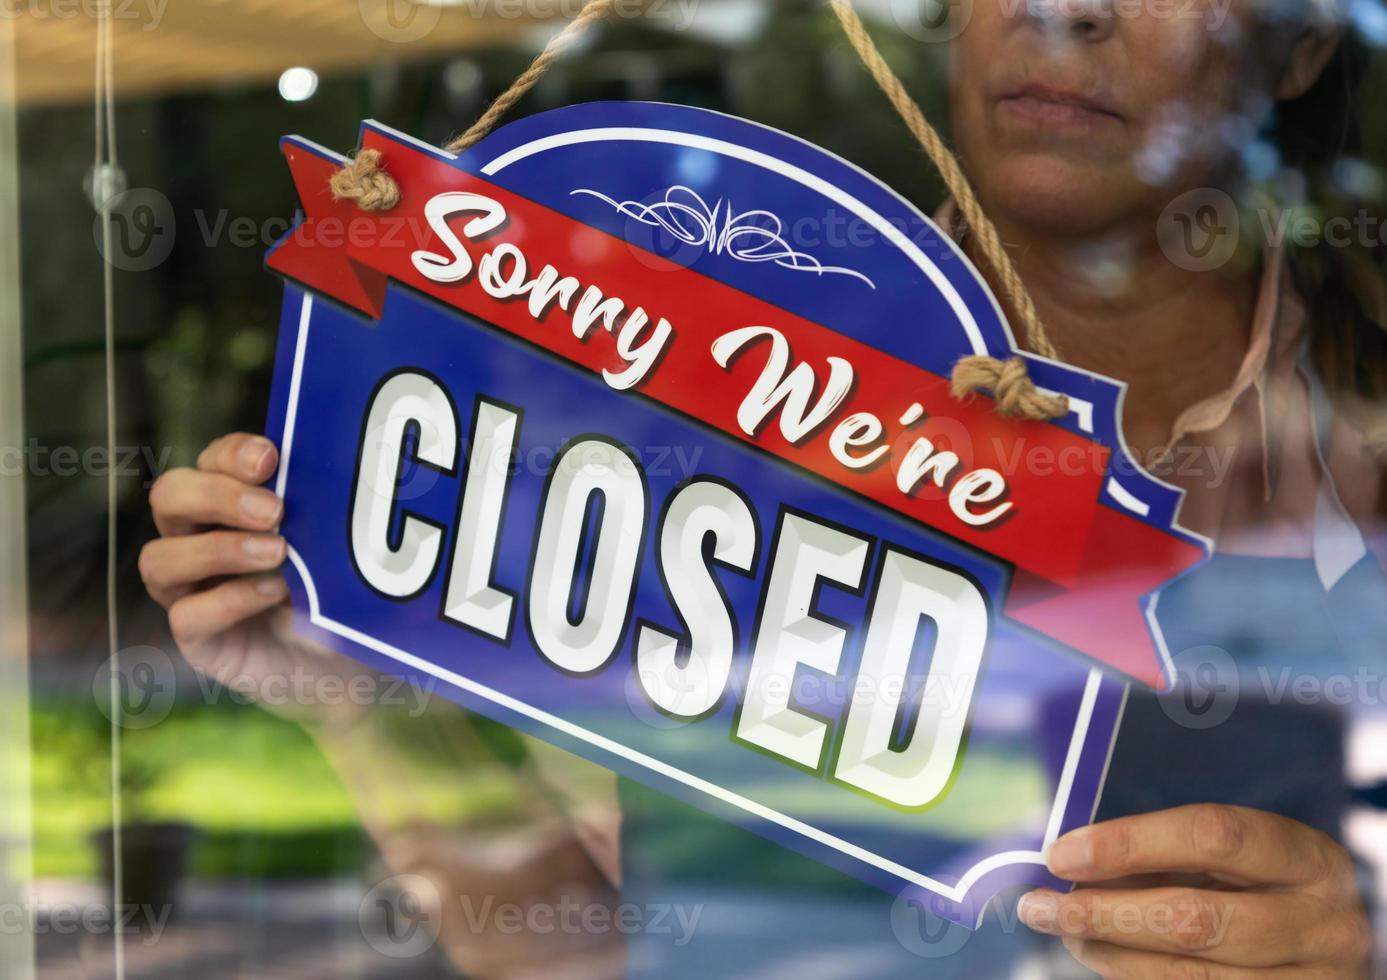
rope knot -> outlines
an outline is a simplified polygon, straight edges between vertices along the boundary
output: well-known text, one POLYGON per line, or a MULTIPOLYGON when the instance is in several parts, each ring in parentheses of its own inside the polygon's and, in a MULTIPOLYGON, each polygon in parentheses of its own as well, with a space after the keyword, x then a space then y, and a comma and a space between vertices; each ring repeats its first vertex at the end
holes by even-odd
POLYGON ((998 411, 1005 416, 1042 421, 1063 417, 1070 410, 1066 396, 1042 393, 1030 378, 1025 361, 1017 355, 1004 361, 988 356, 968 356, 956 362, 951 381, 951 390, 955 398, 964 399, 984 389, 991 391, 996 402, 998 411))
POLYGON ((380 150, 364 149, 332 176, 330 183, 331 191, 335 200, 354 200, 363 211, 387 211, 396 206, 400 198, 400 191, 397 183, 382 166, 380 150))

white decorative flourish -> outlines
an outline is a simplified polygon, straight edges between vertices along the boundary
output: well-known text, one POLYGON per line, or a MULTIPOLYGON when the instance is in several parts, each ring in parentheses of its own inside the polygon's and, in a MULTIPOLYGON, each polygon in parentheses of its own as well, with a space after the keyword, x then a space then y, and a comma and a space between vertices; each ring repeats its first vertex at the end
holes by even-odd
POLYGON ((866 275, 848 268, 827 266, 811 255, 795 250, 784 238, 784 222, 774 213, 764 210, 737 212, 729 201, 721 199, 711 206, 693 189, 678 184, 667 191, 663 200, 649 205, 636 201, 618 201, 596 190, 576 189, 570 195, 588 195, 603 201, 621 214, 647 226, 661 228, 681 244, 706 248, 710 254, 725 255, 743 262, 771 262, 782 268, 820 275, 845 275, 859 279, 875 290, 875 284, 866 275))

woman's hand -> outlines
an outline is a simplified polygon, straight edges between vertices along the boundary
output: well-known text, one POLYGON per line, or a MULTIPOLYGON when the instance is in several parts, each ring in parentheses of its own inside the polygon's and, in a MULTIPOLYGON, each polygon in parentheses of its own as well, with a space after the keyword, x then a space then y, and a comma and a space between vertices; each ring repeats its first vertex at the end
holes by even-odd
POLYGON ((1110 821, 1077 830, 1056 841, 1046 854, 1051 872, 1086 886, 1067 895, 1041 888, 1022 897, 1019 915, 1032 929, 1061 937, 1078 962, 1107 978, 1242 978, 1246 977, 1359 978, 1368 976, 1372 937, 1348 853, 1325 834, 1289 819, 1244 807, 1195 805, 1110 821))
POLYGON ((200 455, 195 469, 175 469, 162 475, 151 490, 150 501, 160 538, 146 544, 140 556, 139 569, 150 595, 167 610, 173 638, 191 664, 210 678, 260 702, 264 707, 300 722, 348 721, 360 711, 370 694, 348 698, 346 690, 369 692, 378 677, 340 655, 292 634, 287 585, 279 570, 287 554, 286 542, 276 531, 284 511, 281 499, 260 485, 277 470, 276 446, 261 436, 239 433, 216 439, 200 455))

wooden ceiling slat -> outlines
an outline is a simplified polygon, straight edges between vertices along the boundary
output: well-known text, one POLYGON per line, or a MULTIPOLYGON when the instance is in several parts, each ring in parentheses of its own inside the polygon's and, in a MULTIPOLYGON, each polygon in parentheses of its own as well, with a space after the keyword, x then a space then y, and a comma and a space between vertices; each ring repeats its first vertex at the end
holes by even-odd
MULTIPOLYGON (((113 22, 117 98, 186 91, 241 82, 257 83, 272 80, 288 67, 303 65, 333 73, 386 63, 402 63, 511 42, 536 25, 532 20, 477 15, 464 6, 422 11, 417 16, 438 16, 438 22, 424 38, 407 43, 393 43, 370 29, 356 0, 167 0, 162 17, 152 30, 142 19, 118 18, 113 22)), ((17 99, 23 104, 70 103, 91 100, 95 47, 94 21, 85 17, 40 21, 22 16, 15 21, 17 99)), ((134 3, 132 11, 149 10, 134 3)), ((405 0, 380 0, 383 5, 405 0)))

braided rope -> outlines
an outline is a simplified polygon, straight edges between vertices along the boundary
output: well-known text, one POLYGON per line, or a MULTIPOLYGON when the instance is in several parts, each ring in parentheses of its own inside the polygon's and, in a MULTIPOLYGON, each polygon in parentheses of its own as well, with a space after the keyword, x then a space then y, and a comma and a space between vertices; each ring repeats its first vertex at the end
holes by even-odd
POLYGON ((380 151, 373 149, 364 149, 331 176, 330 189, 335 200, 354 200, 362 211, 386 211, 396 206, 400 197, 399 184, 382 168, 380 151))
MULTIPOLYGON (((938 170, 1023 325, 1030 348, 1045 358, 1059 359, 1029 295, 991 220, 987 217, 959 163, 884 58, 849 0, 829 0, 844 32, 864 65, 938 170)), ((1029 378, 1025 362, 1018 356, 1005 361, 979 354, 960 359, 952 374, 952 391, 960 400, 981 390, 990 390, 1003 415, 1040 420, 1059 418, 1069 411, 1066 397, 1041 393, 1029 378)), ((465 133, 443 146, 448 152, 468 149, 487 135, 583 34, 610 14, 616 0, 589 0, 578 16, 548 43, 532 63, 465 133)), ((384 168, 379 150, 365 149, 332 176, 330 186, 335 199, 355 201, 363 211, 391 210, 399 202, 399 186, 384 168)))
MULTIPOLYGON (((1059 353, 1049 338, 1030 297, 991 220, 987 217, 958 161, 882 55, 849 0, 830 0, 831 6, 856 53, 939 172, 984 255, 1000 281, 1008 300, 1025 327, 1028 346, 1042 356, 1058 360, 1059 353)), ((1035 419, 1062 417, 1068 410, 1067 398, 1040 393, 1029 379, 1024 361, 1017 357, 1004 362, 992 357, 978 355, 964 358, 954 368, 952 388, 958 398, 982 389, 991 389, 1002 414, 1035 419)))
POLYGON ((523 98, 569 48, 594 25, 608 16, 617 0, 589 0, 574 20, 561 32, 551 40, 533 62, 465 133, 445 145, 446 151, 455 152, 469 148, 492 131, 504 116, 523 98))
MULTIPOLYGON (((550 41, 530 65, 465 133, 444 145, 445 151, 456 152, 470 148, 492 131, 504 116, 527 94, 569 48, 596 23, 606 19, 617 0, 588 0, 578 16, 550 41)), ((397 206, 400 195, 398 185, 383 167, 379 150, 363 150, 334 174, 329 184, 335 200, 353 200, 363 211, 387 211, 397 206)))

